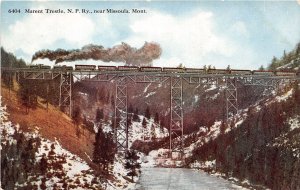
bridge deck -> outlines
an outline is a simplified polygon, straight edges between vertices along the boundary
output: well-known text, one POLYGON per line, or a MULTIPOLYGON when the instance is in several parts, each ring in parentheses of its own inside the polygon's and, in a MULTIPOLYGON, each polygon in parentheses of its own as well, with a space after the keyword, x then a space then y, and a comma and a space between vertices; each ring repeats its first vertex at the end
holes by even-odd
MULTIPOLYGON (((14 72, 22 73, 43 74, 54 74, 54 75, 63 73, 68 72, 66 73, 71 73, 74 75, 87 75, 91 76, 104 75, 129 76, 147 76, 170 77, 204 77, 202 78, 208 77, 213 78, 213 77, 217 78, 228 77, 236 77, 257 78, 281 79, 295 79, 299 80, 300 79, 300 75, 286 75, 264 74, 242 74, 244 73, 238 74, 228 74, 211 73, 191 72, 166 72, 160 71, 162 72, 144 71, 111 71, 89 70, 70 70, 64 71, 49 69, 41 69, 19 68, 9 68, 1 67, 1 71, 14 72)), ((244 70, 239 70, 242 71, 244 70)))

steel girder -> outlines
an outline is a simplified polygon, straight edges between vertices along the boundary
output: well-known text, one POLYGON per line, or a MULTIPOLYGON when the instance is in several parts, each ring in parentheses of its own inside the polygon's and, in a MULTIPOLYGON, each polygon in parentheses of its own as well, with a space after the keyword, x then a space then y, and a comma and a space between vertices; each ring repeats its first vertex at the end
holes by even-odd
POLYGON ((72 89, 73 77, 72 73, 61 73, 60 88, 59 105, 60 108, 70 116, 72 116, 72 89))
POLYGON ((183 124, 182 91, 182 79, 191 84, 217 85, 221 81, 226 80, 226 101, 227 119, 232 115, 238 113, 237 88, 237 81, 238 81, 245 85, 254 85, 274 88, 298 79, 289 77, 237 76, 226 76, 214 75, 208 76, 190 75, 178 73, 177 74, 139 73, 121 73, 123 72, 115 73, 84 72, 72 71, 68 73, 62 73, 54 71, 17 70, 19 71, 10 71, 17 73, 17 78, 32 79, 53 79, 61 75, 59 105, 64 109, 68 108, 69 116, 72 112, 72 104, 71 100, 72 96, 71 90, 72 90, 73 75, 79 80, 107 82, 116 80, 115 122, 116 125, 114 129, 118 150, 124 151, 128 148, 127 119, 127 82, 132 81, 138 83, 162 83, 170 79, 171 87, 171 112, 170 135, 170 148, 171 152, 183 152, 183 124))
POLYGON ((60 72, 44 71, 19 71, 18 73, 25 79, 27 79, 48 80, 50 79, 51 80, 57 77, 61 74, 60 72))
POLYGON ((161 83, 165 82, 170 78, 166 76, 165 76, 145 75, 128 75, 128 78, 132 80, 133 82, 140 83, 161 83))
POLYGON ((191 76, 189 77, 183 77, 184 80, 190 84, 194 84, 211 85, 218 85, 220 78, 218 77, 213 77, 209 76, 211 77, 206 76, 208 77, 200 76, 191 76))
POLYGON ((228 77, 227 79, 226 77, 226 93, 225 91, 226 97, 226 107, 227 119, 231 116, 238 113, 238 109, 237 94, 237 80, 236 78, 232 78, 228 77))
POLYGON ((183 113, 182 92, 182 77, 171 77, 170 80, 171 80, 170 84, 171 88, 171 112, 170 133, 170 148, 171 154, 174 152, 178 152, 183 153, 183 113))
POLYGON ((270 87, 276 88, 279 84, 282 79, 272 78, 263 78, 253 77, 249 76, 251 77, 242 77, 238 78, 239 82, 240 82, 245 85, 261 86, 270 87))
POLYGON ((116 82, 116 89, 115 114, 115 128, 114 130, 116 143, 118 151, 126 151, 128 148, 128 136, 127 129, 128 131, 127 120, 127 77, 125 76, 118 76, 116 82))
POLYGON ((86 81, 103 82, 107 82, 111 81, 117 77, 119 75, 115 74, 98 73, 92 73, 78 72, 80 73, 76 73, 76 75, 74 75, 75 78, 80 81, 86 80, 86 81))

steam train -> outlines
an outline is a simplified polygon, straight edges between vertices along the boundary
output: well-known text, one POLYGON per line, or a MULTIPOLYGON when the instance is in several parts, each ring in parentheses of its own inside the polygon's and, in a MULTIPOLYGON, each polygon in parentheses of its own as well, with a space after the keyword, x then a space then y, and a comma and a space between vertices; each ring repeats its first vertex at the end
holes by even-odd
MULTIPOLYGON (((245 75, 252 75, 275 76, 293 76, 300 75, 300 72, 287 70, 279 70, 273 71, 263 70, 247 70, 225 69, 214 69, 210 68, 206 69, 196 68, 172 67, 148 67, 126 66, 106 66, 86 65, 75 65, 75 71, 97 71, 95 70, 104 71, 111 71, 115 72, 122 71, 139 72, 143 72, 178 73, 186 73, 209 74, 218 74, 245 75)), ((72 66, 68 66, 62 65, 64 66, 55 66, 54 65, 53 70, 61 70, 70 71, 74 70, 72 66)), ((51 67, 45 65, 39 64, 37 65, 30 65, 29 68, 34 69, 51 69, 51 67)))

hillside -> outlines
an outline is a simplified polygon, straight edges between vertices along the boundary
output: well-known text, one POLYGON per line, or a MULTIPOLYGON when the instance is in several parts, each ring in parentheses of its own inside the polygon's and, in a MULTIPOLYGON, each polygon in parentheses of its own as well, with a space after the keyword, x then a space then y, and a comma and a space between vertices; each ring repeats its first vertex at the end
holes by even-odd
POLYGON ((3 104, 7 106, 7 110, 10 114, 9 116, 9 120, 16 124, 19 124, 21 130, 29 132, 38 131, 42 137, 46 138, 53 141, 56 140, 64 147, 71 152, 78 155, 87 162, 90 163, 91 162, 90 158, 92 157, 93 146, 94 138, 95 140, 94 134, 83 128, 79 126, 75 126, 71 119, 66 115, 61 112, 55 107, 50 105, 47 112, 46 106, 39 101, 39 103, 36 109, 31 109, 27 115, 26 113, 26 109, 20 102, 15 91, 8 92, 10 91, 2 85, 1 92, 3 104))
POLYGON ((250 107, 243 115, 237 117, 233 124, 219 123, 219 128, 218 133, 202 134, 197 144, 193 146, 191 156, 187 159, 187 163, 192 167, 199 167, 210 171, 223 173, 228 177, 236 177, 242 181, 247 179, 252 183, 264 185, 272 189, 284 189, 289 186, 292 189, 299 189, 299 181, 300 177, 299 173, 300 155, 299 137, 300 133, 299 118, 300 113, 299 110, 300 101, 299 96, 300 90, 295 91, 292 89, 286 93, 273 99, 264 101, 257 105, 250 107))
MULTIPOLYGON (((228 121, 216 120, 214 124, 208 130, 204 128, 186 137, 185 141, 187 154, 186 162, 187 166, 194 168, 199 168, 234 181, 239 181, 242 185, 247 186, 251 185, 255 189, 300 189, 300 143, 300 87, 299 82, 289 86, 285 86, 284 90, 272 96, 263 95, 261 99, 257 101, 253 101, 250 105, 241 110, 239 114, 233 117, 228 121)), ((275 64, 271 64, 268 68, 277 69, 299 69, 299 44, 296 49, 289 53, 284 53, 285 55, 275 64)))
POLYGON ((1 107, 1 145, 2 149, 1 154, 1 184, 3 189, 8 190, 16 188, 21 189, 46 189, 50 188, 59 189, 121 189, 126 189, 131 188, 136 184, 126 176, 128 172, 125 168, 125 160, 123 156, 117 154, 113 159, 113 163, 109 168, 107 173, 102 170, 99 166, 92 161, 94 148, 95 136, 95 132, 87 128, 82 124, 76 126, 68 116, 64 114, 55 107, 49 105, 48 110, 40 97, 38 100, 38 104, 35 109, 29 109, 27 114, 26 108, 21 105, 15 90, 10 91, 4 86, 1 87, 1 106, 5 104, 5 107, 1 107))
POLYGON ((299 71, 300 69, 300 41, 293 50, 287 53, 288 52, 284 51, 283 54, 281 58, 278 58, 274 56, 270 63, 268 67, 269 70, 290 70, 299 71))
POLYGON ((124 157, 117 155, 115 157, 113 166, 109 169, 111 174, 103 174, 101 170, 94 165, 89 164, 76 155, 65 149, 57 140, 53 141, 43 138, 36 129, 34 132, 26 132, 22 130, 19 124, 15 124, 10 121, 9 120, 6 106, 2 106, 1 97, 0 100, 1 147, 1 189, 7 190, 16 189, 24 189, 28 190, 35 189, 84 189, 99 190, 104 189, 108 190, 121 189, 131 189, 135 185, 127 176, 126 178, 127 171, 124 167, 124 157))
MULTIPOLYGON (((200 126, 209 126, 213 124, 216 119, 219 120, 224 118, 226 114, 225 90, 225 86, 224 82, 219 85, 210 85, 188 84, 185 80, 183 83, 183 96, 184 132, 187 134, 198 130, 200 126)), ((144 115, 148 107, 151 117, 155 117, 157 115, 162 126, 168 129, 170 120, 170 85, 168 80, 164 83, 162 84, 152 83, 154 84, 142 83, 129 83, 127 88, 128 90, 128 111, 131 113, 136 112, 137 114, 144 115)), ((74 84, 74 105, 81 108, 82 115, 87 118, 94 119, 98 107, 102 107, 104 111, 104 118, 107 120, 111 120, 114 112, 115 90, 115 85, 110 83, 98 83, 96 82, 90 83, 82 81, 74 84)), ((239 91, 238 96, 239 109, 243 109, 260 99, 267 94, 271 94, 271 91, 262 87, 243 86, 242 84, 238 83, 238 87, 239 91)))
MULTIPOLYGON (((95 133, 99 134, 99 129, 107 135, 111 133, 114 121, 115 85, 99 83, 75 82, 73 88, 74 111, 72 119, 53 106, 57 104, 57 92, 59 81, 52 81, 50 85, 50 93, 45 92, 46 83, 29 81, 22 83, 23 87, 13 81, 13 90, 8 90, 8 76, 3 76, 1 87, 2 105, 6 105, 6 110, 9 114, 4 120, 10 123, 4 133, 5 138, 0 142, 6 159, 1 159, 2 175, 7 189, 15 186, 27 188, 38 186, 42 189, 43 184, 54 187, 57 182, 62 189, 65 183, 75 188, 92 189, 111 188, 128 189, 132 188, 139 174, 132 180, 126 176, 129 170, 124 169, 125 161, 124 157, 117 154, 108 168, 108 173, 104 172, 103 168, 93 162, 94 156, 95 133), (30 93, 28 103, 33 105, 21 104, 18 89, 32 89, 30 93), (47 162, 49 167, 45 169, 43 157, 50 158, 47 162), (45 101, 46 96, 51 104, 47 107, 45 101), (25 183, 27 178, 32 184, 25 183), (17 173, 19 165, 21 174, 17 173), (73 171, 75 166, 80 170, 73 171), (58 179, 51 180, 52 176, 58 179)), ((225 92, 224 83, 217 85, 188 85, 184 82, 183 92, 184 128, 184 146, 186 167, 199 168, 222 176, 229 179, 235 179, 246 186, 253 185, 257 189, 263 189, 267 187, 273 189, 300 189, 300 146, 299 142, 300 136, 299 126, 300 120, 300 93, 299 84, 283 87, 280 92, 262 87, 246 87, 238 82, 238 101, 240 112, 226 121, 224 116, 226 104, 224 97, 225 92)), ((128 101, 129 143, 130 147, 139 151, 139 162, 144 161, 143 166, 155 166, 172 167, 181 166, 183 164, 167 159, 169 144, 170 86, 168 82, 161 84, 128 84, 128 101)), ((285 68, 296 69, 299 62, 297 50, 285 55, 274 68, 279 69, 285 68)), ((99 140, 100 144, 106 142, 99 140)))

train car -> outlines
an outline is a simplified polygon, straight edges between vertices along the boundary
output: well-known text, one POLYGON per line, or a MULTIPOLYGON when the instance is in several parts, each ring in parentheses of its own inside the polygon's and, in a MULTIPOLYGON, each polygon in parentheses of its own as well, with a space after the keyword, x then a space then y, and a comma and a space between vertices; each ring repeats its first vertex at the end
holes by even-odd
POLYGON ((62 68, 62 66, 56 66, 58 65, 54 66, 53 65, 53 70, 61 70, 62 68))
POLYGON ((273 76, 276 74, 272 71, 268 71, 260 70, 253 70, 252 73, 254 75, 260 75, 269 76, 273 76))
POLYGON ((71 66, 63 66, 63 69, 68 71, 72 71, 73 69, 73 67, 71 66))
POLYGON ((171 67, 163 67, 162 70, 163 72, 172 73, 181 73, 185 72, 185 68, 181 68, 171 67))
POLYGON ((57 65, 53 67, 53 70, 58 71, 72 71, 73 69, 73 67, 72 66, 68 66, 64 65, 60 66, 57 65))
POLYGON ((296 76, 300 76, 300 67, 294 72, 296 72, 296 76))
POLYGON ((230 74, 239 75, 251 75, 252 74, 251 70, 229 70, 230 74))
POLYGON ((44 70, 48 69, 46 70, 51 69, 51 66, 46 65, 42 65, 41 64, 40 69, 46 69, 44 70))
POLYGON ((99 65, 98 68, 99 71, 116 71, 117 69, 117 67, 115 66, 103 66, 99 65))
POLYGON ((29 68, 32 69, 51 69, 51 66, 49 66, 41 64, 38 64, 34 65, 29 65, 29 68))
POLYGON ((162 68, 160 67, 140 67, 140 71, 143 72, 161 72, 162 70, 162 68))
POLYGON ((186 67, 185 72, 190 73, 205 74, 206 74, 206 70, 205 69, 195 68, 187 68, 186 67))
POLYGON ((32 69, 39 69, 40 68, 39 65, 29 65, 29 68, 32 69))
POLYGON ((297 75, 296 71, 277 71, 274 73, 278 76, 296 76, 297 75))
POLYGON ((118 70, 121 71, 127 71, 138 72, 139 71, 139 67, 133 66, 118 66, 118 70))
POLYGON ((75 70, 95 70, 96 69, 96 65, 75 65, 75 70))
POLYGON ((207 72, 207 74, 229 74, 229 70, 223 69, 208 69, 207 72))

